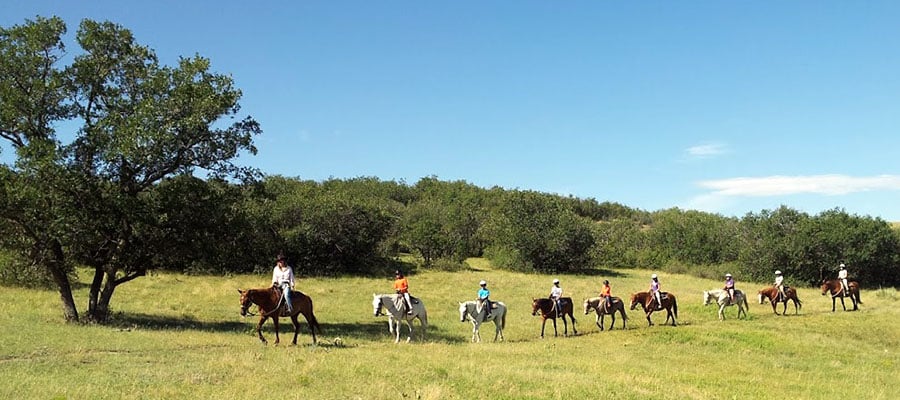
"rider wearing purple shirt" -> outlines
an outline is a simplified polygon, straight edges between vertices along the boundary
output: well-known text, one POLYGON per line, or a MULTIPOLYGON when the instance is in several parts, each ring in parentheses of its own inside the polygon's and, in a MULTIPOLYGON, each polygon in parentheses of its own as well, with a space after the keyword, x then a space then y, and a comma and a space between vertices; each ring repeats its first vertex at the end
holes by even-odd
POLYGON ((660 289, 660 285, 657 274, 652 274, 651 278, 650 291, 651 295, 653 295, 657 303, 657 309, 662 309, 662 305, 660 289))
POLYGON ((731 274, 729 273, 725 275, 726 279, 724 289, 729 295, 730 301, 734 302, 735 283, 731 274))

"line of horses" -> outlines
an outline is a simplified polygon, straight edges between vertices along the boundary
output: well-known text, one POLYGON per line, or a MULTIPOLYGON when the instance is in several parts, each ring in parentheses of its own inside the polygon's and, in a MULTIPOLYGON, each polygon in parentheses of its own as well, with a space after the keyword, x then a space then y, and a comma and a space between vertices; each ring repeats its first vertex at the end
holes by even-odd
MULTIPOLYGON (((269 318, 273 320, 276 346, 280 342, 279 329, 279 317, 289 317, 294 327, 292 344, 296 345, 300 327, 298 316, 303 315, 309 327, 313 344, 317 342, 316 334, 321 335, 321 329, 313 311, 313 303, 310 297, 298 291, 291 292, 291 312, 287 313, 280 289, 272 287, 260 289, 237 290, 240 294, 240 316, 255 315, 249 312, 250 305, 258 305, 259 319, 256 330, 259 339, 263 344, 268 343, 260 329, 269 318)), ((387 315, 390 334, 394 335, 395 343, 400 341, 401 322, 405 322, 408 329, 407 343, 413 339, 413 321, 419 320, 424 340, 428 324, 427 310, 421 299, 414 299, 411 310, 404 310, 395 294, 373 294, 373 316, 387 315)), ((473 325, 472 342, 481 342, 480 328, 483 323, 493 322, 495 327, 494 341, 503 341, 503 331, 506 325, 507 307, 503 302, 492 301, 490 311, 481 308, 476 301, 459 302, 460 322, 471 321, 473 325)), ((532 298, 532 316, 541 315, 541 338, 544 337, 547 319, 552 321, 554 336, 558 336, 557 319, 561 319, 564 327, 564 336, 568 336, 568 326, 571 321, 573 335, 577 335, 574 313, 574 303, 570 297, 563 297, 558 304, 547 298, 532 298)), ((661 304, 648 292, 637 292, 630 296, 630 309, 635 310, 639 305, 644 313, 649 326, 654 325, 650 315, 657 311, 666 310, 666 323, 677 327, 678 309, 677 299, 674 294, 662 292, 661 304)), ((610 331, 614 328, 617 312, 621 317, 623 331, 626 327, 625 301, 618 297, 612 297, 609 303, 599 297, 584 299, 583 307, 585 316, 594 311, 598 328, 604 332, 605 316, 611 316, 610 331)), ((749 307, 746 294, 739 290, 735 291, 733 300, 725 290, 717 289, 703 292, 705 306, 714 302, 719 306, 718 318, 724 320, 726 307, 737 306, 739 319, 743 315, 746 319, 749 307)), ((783 295, 775 287, 767 287, 758 291, 759 304, 770 302, 775 315, 786 315, 788 302, 794 302, 795 314, 799 314, 802 304, 794 288, 786 287, 783 295), (777 303, 783 303, 782 313, 777 310, 777 303)), ((843 309, 847 310, 844 298, 850 298, 854 312, 861 303, 858 283, 854 281, 849 282, 850 291, 843 291, 839 280, 826 280, 821 285, 822 295, 832 295, 832 312, 836 311, 836 300, 840 298, 843 309)))

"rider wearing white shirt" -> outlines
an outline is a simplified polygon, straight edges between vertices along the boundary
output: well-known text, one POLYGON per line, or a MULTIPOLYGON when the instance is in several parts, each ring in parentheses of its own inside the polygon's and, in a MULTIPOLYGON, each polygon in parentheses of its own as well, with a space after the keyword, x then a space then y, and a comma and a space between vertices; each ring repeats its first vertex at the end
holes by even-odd
POLYGON ((840 269, 838 274, 838 278, 840 281, 842 286, 842 290, 844 294, 849 294, 848 277, 848 273, 846 269, 845 264, 841 263, 839 267, 840 269))
POLYGON ((285 304, 288 314, 292 313, 291 290, 295 286, 293 269, 287 265, 285 257, 283 255, 279 255, 277 259, 276 265, 273 270, 272 282, 273 286, 280 288, 285 300, 285 304))
POLYGON ((555 308, 556 308, 557 314, 561 313, 560 303, 559 303, 561 296, 562 298, 563 290, 559 285, 560 283, 558 279, 553 279, 553 286, 551 289, 549 296, 550 299, 553 300, 555 308))
POLYGON ((784 297, 785 296, 784 289, 782 272, 780 270, 776 270, 775 273, 776 277, 775 279, 774 286, 778 289, 780 296, 784 297))

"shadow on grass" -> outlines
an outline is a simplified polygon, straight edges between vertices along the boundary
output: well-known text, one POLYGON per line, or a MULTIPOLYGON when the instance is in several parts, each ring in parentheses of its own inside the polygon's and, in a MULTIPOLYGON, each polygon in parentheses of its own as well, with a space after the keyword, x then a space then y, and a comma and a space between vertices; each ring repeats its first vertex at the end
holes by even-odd
POLYGON ((191 317, 182 317, 178 318, 170 316, 153 315, 141 313, 117 314, 111 317, 108 325, 112 327, 116 327, 125 329, 136 328, 152 330, 190 330, 224 332, 242 332, 246 330, 247 323, 244 321, 219 321, 215 322, 201 321, 191 317))
MULTIPOLYGON (((233 321, 201 321, 191 317, 178 317, 155 315, 140 313, 116 314, 110 319, 109 326, 121 329, 140 329, 165 331, 190 330, 213 332, 254 333, 259 318, 255 316, 233 321)), ((385 319, 364 323, 330 323, 319 321, 320 329, 317 335, 333 339, 339 337, 347 339, 379 341, 393 339, 385 319)), ((458 332, 450 333, 438 326, 428 325, 426 341, 438 341, 452 343, 465 342, 464 337, 460 336, 458 332)), ((290 318, 279 318, 279 330, 282 335, 294 332, 290 318)), ((274 332, 274 325, 270 318, 263 326, 263 334, 267 336, 274 332)), ((417 321, 413 323, 414 341, 421 341, 421 327, 417 321)), ((301 335, 309 335, 310 329, 303 317, 299 318, 301 335)), ((405 323, 401 323, 401 340, 405 340, 408 335, 408 329, 405 323)))
MULTIPOLYGON (((377 320, 367 323, 320 323, 322 337, 323 336, 330 338, 340 337, 345 339, 366 340, 375 341, 392 340, 394 336, 389 331, 386 320, 377 320)), ((462 343, 467 340, 457 332, 450 333, 438 326, 429 325, 427 331, 425 341, 431 342, 462 343)), ((413 341, 417 342, 421 341, 422 330, 417 320, 413 325, 413 330, 414 334, 413 341)), ((401 323, 400 330, 400 337, 401 341, 405 341, 409 331, 405 323, 401 323)))

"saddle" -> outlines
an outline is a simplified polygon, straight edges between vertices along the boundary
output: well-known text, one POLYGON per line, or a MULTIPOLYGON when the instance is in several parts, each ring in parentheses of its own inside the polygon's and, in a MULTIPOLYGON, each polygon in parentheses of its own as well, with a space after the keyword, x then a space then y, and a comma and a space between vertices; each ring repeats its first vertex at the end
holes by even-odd
MULTIPOLYGON (((394 306, 399 310, 403 312, 408 312, 406 303, 404 299, 404 296, 400 294, 396 294, 394 298, 394 306)), ((410 296, 410 304, 419 304, 419 299, 411 295, 410 296)))

